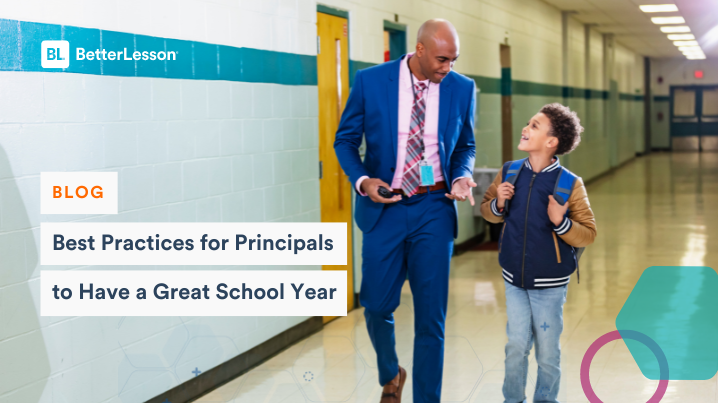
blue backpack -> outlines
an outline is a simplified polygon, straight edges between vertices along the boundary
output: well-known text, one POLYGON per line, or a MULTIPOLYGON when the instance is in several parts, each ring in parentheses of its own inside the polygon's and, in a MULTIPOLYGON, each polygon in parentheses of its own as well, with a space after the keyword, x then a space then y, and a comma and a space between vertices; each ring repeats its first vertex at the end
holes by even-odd
MULTIPOLYGON (((571 195, 575 182, 579 177, 561 165, 561 170, 554 187, 553 196, 556 201, 562 206, 567 203, 571 195)), ((514 185, 527 158, 510 162, 504 181, 514 185)), ((578 262, 585 249, 585 247, 578 248, 574 247, 577 265, 578 270, 578 262)), ((510 200, 506 200, 505 203, 504 212, 508 211, 510 200)))

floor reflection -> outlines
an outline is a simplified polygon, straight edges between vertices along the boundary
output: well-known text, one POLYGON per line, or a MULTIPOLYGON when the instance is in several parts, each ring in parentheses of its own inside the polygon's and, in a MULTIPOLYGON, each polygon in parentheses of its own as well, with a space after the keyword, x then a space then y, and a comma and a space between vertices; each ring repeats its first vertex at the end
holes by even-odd
MULTIPOLYGON (((580 385, 579 368, 586 349, 598 337, 615 329, 616 316, 644 269, 651 266, 695 265, 716 267, 718 249, 709 247, 718 234, 718 153, 658 153, 639 158, 588 185, 589 197, 597 219, 598 237, 581 258, 581 283, 572 276, 565 308, 565 329, 561 339, 563 376, 559 401, 564 402, 587 402, 580 385)), ((291 347, 254 370, 198 400, 202 402, 378 402, 381 395, 373 350, 365 329, 363 314, 360 308, 326 325, 322 332, 291 347)), ((446 328, 446 355, 442 402, 502 402, 501 387, 503 381, 505 332, 506 325, 504 287, 495 251, 467 252, 452 261, 449 307, 446 328)), ((590 376, 595 393, 606 402, 646 402, 656 390, 657 382, 644 378, 625 344, 618 340, 601 349, 592 362, 590 376)), ((412 372, 413 312, 411 295, 407 284, 403 290, 401 306, 396 310, 397 346, 400 363, 412 372)), ((716 376, 707 381, 671 381, 662 403, 694 401, 716 403, 716 376)), ((532 397, 536 370, 532 350, 527 396, 532 397)), ((412 402, 410 375, 402 398, 404 402, 412 402)))

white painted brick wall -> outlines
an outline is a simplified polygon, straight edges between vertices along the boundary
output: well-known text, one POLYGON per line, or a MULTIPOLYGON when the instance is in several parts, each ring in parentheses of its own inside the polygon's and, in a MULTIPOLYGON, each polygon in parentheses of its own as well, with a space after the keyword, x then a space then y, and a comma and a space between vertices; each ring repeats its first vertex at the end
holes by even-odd
POLYGON ((12 370, 0 369, 0 403, 28 400, 80 402, 101 402, 118 398, 143 401, 193 376, 190 372, 196 366, 212 367, 298 323, 303 318, 189 318, 188 325, 199 320, 232 344, 221 354, 199 351, 177 368, 179 378, 162 373, 127 383, 130 388, 120 389, 118 382, 125 354, 158 354, 168 342, 161 337, 183 325, 175 318, 158 318, 162 324, 152 325, 153 321, 128 321, 118 330, 119 318, 39 318, 39 269, 80 269, 84 268, 38 266, 38 227, 41 220, 140 221, 319 221, 317 128, 316 87, 186 80, 112 77, 48 73, 0 72, 0 85, 7 94, 21 95, 19 108, 9 102, 2 110, 0 126, 0 281, 0 356, 4 362, 17 363, 12 370), (119 171, 119 214, 115 216, 39 216, 39 172, 64 170, 119 171))
MULTIPOLYGON (((394 15, 398 14, 400 23, 407 25, 407 50, 412 52, 416 44, 416 34, 421 23, 431 18, 444 18, 451 21, 459 33, 461 41, 461 55, 454 68, 461 73, 500 78, 499 46, 507 36, 512 49, 512 79, 562 85, 561 26, 561 11, 541 0, 488 0, 440 2, 424 0, 409 3, 405 0, 366 1, 362 0, 326 0, 322 4, 349 11, 350 59, 376 63, 383 63, 383 20, 394 21, 394 15)), ((577 68, 572 64, 570 68, 578 76, 583 73, 583 68, 577 68)), ((584 86, 582 80, 578 80, 571 85, 584 86)), ((579 25, 575 20, 571 19, 571 26, 579 25)), ((584 60, 575 60, 581 67, 584 60)), ((600 43, 594 43, 594 47, 601 48, 600 43)))
POLYGON ((120 82, 120 121, 133 121, 150 120, 152 115, 152 109, 151 104, 152 96, 152 78, 122 78, 120 82))
POLYGON ((220 44, 234 46, 312 55, 316 54, 315 36, 316 2, 311 0, 248 0, 219 1, 205 0, 64 0, 60 1, 34 1, 4 2, 0 12, 0 18, 84 27, 220 44))
MULTIPOLYGON (((189 371, 196 366, 211 366, 252 347, 305 319, 300 317, 172 318, 105 318, 39 317, 39 270, 88 269, 80 267, 40 267, 38 253, 40 220, 62 220, 139 222, 250 221, 319 221, 318 142, 318 95, 316 87, 231 82, 99 76, 58 73, 0 72, 0 205, 0 380, 0 402, 110 402, 143 401, 193 376, 189 371), (39 172, 64 170, 114 171, 120 173, 120 213, 115 216, 39 216, 39 172), (195 360, 165 357, 164 350, 173 348, 172 335, 188 326, 225 337, 220 357, 194 349, 195 360), (127 355, 156 355, 162 366, 181 363, 176 374, 161 370, 132 377, 124 387, 117 382, 127 368, 127 355)), ((0 18, 71 25, 310 55, 316 54, 316 2, 312 0, 65 0, 4 2, 0 18)), ((462 55, 455 67, 460 72, 499 78, 498 47, 508 32, 514 58, 513 79, 561 84, 560 12, 538 0, 443 2, 392 0, 359 1, 331 0, 322 3, 350 10, 351 59, 377 63, 383 60, 382 20, 393 20, 395 12, 408 27, 408 50, 413 49, 419 24, 430 17, 443 17, 453 21, 462 37, 462 55)), ((497 96, 482 99, 482 111, 493 120, 484 122, 483 131, 497 124, 497 96)), ((622 86, 630 90, 639 77, 624 75, 622 86)), ((621 63, 630 70, 631 56, 626 54, 621 63)), ((600 86, 600 77, 592 76, 592 82, 600 86)))

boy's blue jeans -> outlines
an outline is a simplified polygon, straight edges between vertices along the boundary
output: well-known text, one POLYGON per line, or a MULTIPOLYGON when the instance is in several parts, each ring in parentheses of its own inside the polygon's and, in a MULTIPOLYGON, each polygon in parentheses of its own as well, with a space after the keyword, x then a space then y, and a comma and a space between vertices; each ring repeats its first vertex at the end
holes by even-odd
POLYGON ((507 328, 508 341, 506 345, 505 378, 503 387, 504 403, 517 403, 524 402, 526 398, 525 393, 528 371, 528 358, 534 339, 536 343, 536 357, 538 369, 534 403, 557 403, 561 372, 560 367, 560 348, 559 339, 563 329, 563 306, 566 300, 567 285, 553 288, 527 290, 505 282, 508 323, 507 328))

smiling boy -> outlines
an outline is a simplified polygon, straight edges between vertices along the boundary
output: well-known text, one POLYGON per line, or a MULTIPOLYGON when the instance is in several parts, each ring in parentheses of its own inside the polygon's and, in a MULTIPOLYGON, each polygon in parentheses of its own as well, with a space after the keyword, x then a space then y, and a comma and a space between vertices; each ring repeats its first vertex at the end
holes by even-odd
POLYGON ((592 243, 596 235, 595 221, 582 179, 561 166, 557 156, 569 153, 578 146, 583 129, 575 112, 559 103, 547 104, 534 116, 522 131, 518 149, 528 153, 529 157, 523 160, 506 163, 484 196, 481 207, 483 218, 492 223, 504 222, 499 244, 499 258, 506 289, 508 343, 506 348, 504 391, 505 403, 524 403, 529 353, 535 339, 538 370, 534 402, 556 403, 560 381, 560 336, 563 329, 563 308, 571 275, 578 267, 577 250, 592 243))

